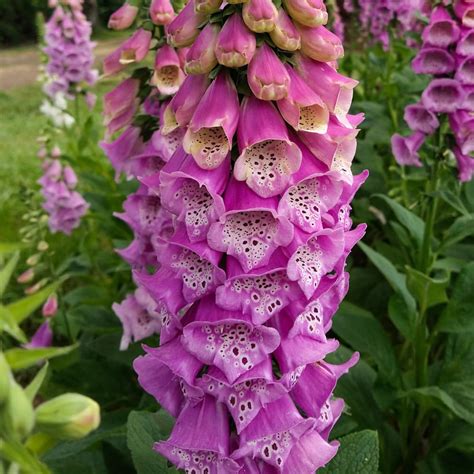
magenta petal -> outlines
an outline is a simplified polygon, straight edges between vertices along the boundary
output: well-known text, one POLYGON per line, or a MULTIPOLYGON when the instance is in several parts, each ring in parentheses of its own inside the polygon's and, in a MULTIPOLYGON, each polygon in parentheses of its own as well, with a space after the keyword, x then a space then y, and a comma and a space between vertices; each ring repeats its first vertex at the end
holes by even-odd
POLYGON ((236 88, 230 76, 226 72, 221 72, 208 88, 198 105, 194 113, 183 141, 183 147, 187 153, 192 154, 199 166, 204 169, 214 169, 222 163, 231 149, 233 137, 237 128, 239 117, 239 101, 236 88))
POLYGON ((460 39, 456 47, 456 54, 460 56, 474 56, 474 29, 465 29, 462 34, 460 39))
POLYGON ((226 376, 228 381, 232 383, 245 373, 268 358, 270 353, 274 351, 279 343, 279 337, 276 330, 263 326, 253 326, 241 313, 227 311, 220 308, 209 297, 201 301, 195 315, 195 320, 183 329, 183 344, 188 350, 204 363, 208 365, 213 365, 221 370, 226 376))
POLYGON ((458 40, 460 32, 459 26, 457 24, 452 18, 449 12, 444 7, 440 6, 435 8, 432 14, 431 13, 430 23, 424 30, 422 36, 424 44, 428 44, 440 48, 446 48, 458 40))
POLYGON ((414 59, 412 63, 413 71, 418 74, 426 74, 437 75, 448 74, 454 71, 455 67, 455 61, 452 55, 444 49, 431 47, 423 47, 414 59))
POLYGON ((459 65, 455 75, 455 79, 456 79, 464 85, 469 86, 474 86, 474 57, 468 57, 463 60, 459 65))
POLYGON ((176 339, 155 349, 144 345, 147 355, 138 357, 134 362, 134 369, 138 375, 138 380, 143 389, 155 397, 160 404, 175 417, 179 415, 188 395, 192 395, 199 398, 201 390, 194 387, 196 376, 202 366, 201 362, 185 351, 178 339, 176 339))
POLYGON ((185 77, 180 65, 180 60, 175 50, 170 45, 163 45, 157 52, 155 60, 154 71, 153 77, 151 83, 156 86, 161 94, 168 95, 175 94, 178 90, 185 77))
POLYGON ((450 113, 455 111, 461 107, 464 97, 464 95, 461 84, 456 80, 452 79, 433 79, 422 95, 422 101, 424 106, 430 111, 438 113, 450 113))
POLYGON ((286 394, 286 389, 280 384, 273 380, 271 361, 268 359, 242 375, 231 386, 227 381, 225 375, 217 369, 211 368, 208 373, 204 375, 199 385, 206 393, 215 397, 220 402, 224 403, 229 411, 236 425, 238 435, 250 424, 262 408, 286 394))
POLYGON ((457 146, 454 151, 459 171, 459 180, 462 182, 466 182, 471 181, 474 175, 474 158, 468 155, 464 155, 457 146))
POLYGON ((257 270, 245 273, 235 259, 228 257, 227 264, 228 269, 232 268, 234 275, 229 275, 224 285, 217 288, 216 293, 216 303, 221 307, 228 310, 239 311, 247 315, 251 315, 254 324, 262 324, 274 316, 278 315, 280 311, 293 301, 303 297, 297 285, 289 280, 286 274, 286 259, 278 250, 272 257, 268 265, 257 270))
POLYGON ((229 211, 222 216, 219 221, 211 225, 208 235, 208 241, 211 248, 224 252, 236 258, 246 272, 267 265, 272 255, 278 247, 288 245, 293 236, 293 227, 285 217, 278 217, 273 207, 262 207, 270 204, 258 202, 271 200, 262 200, 255 195, 255 200, 252 196, 252 192, 243 184, 236 182, 230 183, 226 195, 226 209, 228 200, 228 194, 234 189, 243 188, 238 195, 244 205, 255 205, 255 207, 240 211, 229 211))
POLYGON ((301 162, 301 152, 297 145, 290 140, 285 124, 275 107, 269 101, 261 101, 253 97, 246 97, 243 102, 238 132, 238 140, 240 155, 234 166, 234 177, 240 181, 246 181, 248 185, 254 192, 263 197, 271 197, 283 192, 289 181, 291 175, 299 169, 301 162))
POLYGON ((228 458, 229 450, 229 430, 227 413, 225 407, 210 396, 206 396, 201 403, 196 405, 188 404, 179 415, 169 439, 155 444, 154 449, 167 458, 180 469, 186 469, 189 473, 193 471, 211 474, 236 474, 241 470, 236 462, 228 458))
POLYGON ((398 164, 402 165, 420 167, 422 166, 418 152, 425 140, 425 135, 420 132, 415 132, 414 134, 408 137, 403 137, 398 134, 393 135, 391 141, 393 154, 398 164))
POLYGON ((426 109, 421 103, 409 105, 405 109, 404 118, 410 128, 414 131, 418 131, 428 135, 432 134, 439 127, 439 123, 438 119, 435 114, 426 109))
POLYGON ((50 326, 49 319, 41 324, 34 334, 29 342, 23 346, 28 349, 33 349, 46 348, 51 346, 53 338, 53 333, 50 326))
POLYGON ((196 163, 192 156, 186 154, 181 148, 171 159, 160 174, 160 193, 163 205, 171 212, 175 214, 180 222, 185 223, 187 234, 191 242, 206 240, 210 224, 216 221, 224 212, 224 202, 220 194, 224 189, 229 176, 230 164, 229 156, 218 168, 211 170, 202 170, 196 163))

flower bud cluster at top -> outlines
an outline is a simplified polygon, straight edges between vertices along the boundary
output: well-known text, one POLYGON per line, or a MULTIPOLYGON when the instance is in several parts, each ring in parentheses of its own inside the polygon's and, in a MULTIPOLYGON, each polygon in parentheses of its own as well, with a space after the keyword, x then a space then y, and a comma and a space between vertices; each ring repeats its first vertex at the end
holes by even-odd
POLYGON ((418 152, 427 138, 439 131, 441 123, 446 116, 450 125, 448 135, 453 136, 455 144, 454 153, 457 162, 459 180, 463 182, 472 180, 474 172, 474 1, 456 1, 453 8, 439 6, 433 9, 429 23, 422 33, 423 44, 412 63, 414 73, 434 76, 424 91, 419 102, 406 107, 404 118, 413 133, 405 138, 399 134, 392 136, 392 147, 395 158, 399 164, 419 167, 423 166, 418 152))
POLYGON ((157 443, 154 449, 189 474, 245 473, 313 473, 335 455, 338 444, 327 439, 343 408, 343 402, 332 395, 337 379, 357 362, 358 354, 342 365, 331 365, 323 359, 338 348, 338 341, 327 337, 333 315, 348 290, 349 277, 345 270, 348 254, 365 232, 364 224, 352 229, 350 202, 368 174, 352 175, 351 165, 356 149, 357 126, 363 117, 348 114, 356 81, 337 73, 337 61, 344 54, 340 39, 326 28, 327 12, 323 0, 284 0, 282 5, 263 0, 224 3, 219 0, 191 0, 177 15, 168 0, 153 0, 146 10, 127 3, 111 17, 110 27, 125 28, 146 13, 142 26, 103 62, 105 75, 117 74, 154 53, 154 69, 137 68, 104 98, 106 140, 101 144, 117 173, 139 180, 138 190, 127 198, 121 218, 134 230, 134 242, 118 252, 131 264, 138 289, 114 308, 124 327, 122 346, 160 332, 160 347, 145 347, 146 354, 134 362, 141 386, 177 419, 169 440, 157 443))

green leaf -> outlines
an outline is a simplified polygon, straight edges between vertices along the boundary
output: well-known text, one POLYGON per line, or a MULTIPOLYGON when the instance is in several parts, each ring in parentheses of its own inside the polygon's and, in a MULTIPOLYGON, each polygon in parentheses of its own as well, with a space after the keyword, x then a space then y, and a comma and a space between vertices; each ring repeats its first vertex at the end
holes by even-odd
POLYGON ((429 308, 438 304, 445 303, 449 300, 446 291, 449 284, 449 276, 447 273, 443 279, 434 279, 406 265, 407 282, 407 286, 412 294, 416 296, 421 308, 429 308))
POLYGON ((7 308, 13 316, 16 322, 19 324, 23 321, 40 306, 51 294, 55 292, 61 283, 60 282, 56 282, 49 285, 36 293, 21 299, 8 305, 7 308))
POLYGON ((372 356, 379 369, 379 372, 384 374, 390 380, 395 382, 399 375, 399 371, 395 354, 390 340, 379 321, 369 312, 353 304, 345 302, 341 305, 339 310, 333 318, 333 324, 332 328, 336 334, 349 343, 353 349, 372 356))
POLYGON ((470 332, 474 331, 474 262, 471 262, 463 268, 454 285, 452 293, 447 306, 440 319, 436 327, 437 331, 454 333, 461 332, 470 332))
POLYGON ((12 370, 20 370, 34 365, 40 361, 49 359, 67 354, 74 350, 78 347, 78 344, 62 347, 54 347, 30 349, 15 348, 5 351, 4 354, 12 370))
POLYGON ((436 193, 432 193, 431 195, 440 197, 444 202, 460 213, 466 215, 469 213, 462 201, 456 194, 451 191, 446 189, 442 189, 437 191, 436 193))
POLYGON ((411 330, 409 334, 413 334, 415 313, 416 313, 416 301, 408 290, 406 283, 406 278, 403 274, 399 273, 393 264, 386 258, 362 242, 358 242, 359 246, 369 259, 384 276, 394 291, 398 293, 404 300, 408 309, 407 320, 411 330))
POLYGON ((461 241, 467 237, 474 235, 474 214, 471 214, 462 216, 456 219, 449 229, 447 230, 442 243, 440 251, 453 245, 461 241))
POLYGON ((13 337, 20 342, 24 343, 28 342, 26 336, 18 325, 10 311, 4 306, 0 304, 0 334, 3 330, 8 333, 13 337))
POLYGON ((132 411, 129 416, 127 426, 127 444, 132 454, 133 461, 138 474, 175 473, 179 472, 172 468, 168 468, 168 462, 152 449, 154 443, 166 437, 170 428, 170 417, 166 415, 163 411, 156 413, 132 411))
POLYGON ((340 439, 340 447, 336 456, 325 468, 318 470, 318 474, 377 474, 379 462, 379 449, 378 436, 377 431, 365 430, 359 432, 350 434, 340 439))
POLYGON ((28 449, 18 442, 12 440, 6 441, 0 439, 0 458, 2 458, 19 465, 22 473, 29 474, 50 474, 50 470, 33 455, 28 449))
POLYGON ((378 194, 373 197, 381 199, 388 204, 391 209, 399 222, 407 229, 419 247, 421 247, 422 244, 425 225, 422 219, 415 214, 404 207, 392 199, 385 195, 378 194))
POLYGON ((20 243, 6 242, 0 242, 0 255, 9 254, 13 252, 21 250, 24 246, 24 245, 20 243))
POLYGON ((38 372, 33 379, 25 389, 25 392, 30 401, 33 401, 38 392, 42 385, 46 377, 48 371, 49 365, 47 361, 43 366, 38 372))
POLYGON ((0 298, 2 297, 5 290, 9 282, 15 268, 18 262, 19 256, 19 252, 15 252, 7 263, 0 272, 0 298))
POLYGON ((407 392, 408 396, 419 399, 441 409, 446 408, 458 417, 471 424, 474 424, 474 381, 469 381, 465 382, 455 382, 441 386, 430 386, 413 389, 407 392))
POLYGON ((390 319, 394 325, 400 333, 406 339, 410 340, 414 337, 413 330, 413 323, 409 317, 409 310, 406 302, 403 298, 399 293, 394 293, 389 297, 388 308, 388 315, 390 319))

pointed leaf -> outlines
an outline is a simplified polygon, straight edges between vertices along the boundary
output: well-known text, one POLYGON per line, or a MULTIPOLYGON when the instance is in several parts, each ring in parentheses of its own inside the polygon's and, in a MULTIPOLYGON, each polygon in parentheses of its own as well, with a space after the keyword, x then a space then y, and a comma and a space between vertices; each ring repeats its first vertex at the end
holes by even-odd
POLYGON ((340 440, 340 446, 336 457, 324 468, 318 470, 318 474, 377 474, 379 463, 379 448, 378 435, 376 431, 366 430, 344 436, 340 440))
POLYGON ((13 337, 19 342, 26 343, 27 341, 26 335, 24 333, 18 325, 13 316, 8 309, 4 306, 0 304, 0 332, 5 331, 13 337))
POLYGON ((9 254, 13 252, 21 250, 24 246, 24 245, 20 243, 6 242, 0 242, 0 255, 9 254))
POLYGON ((376 197, 381 199, 388 204, 391 209, 399 222, 408 230, 412 237, 420 248, 422 243, 425 226, 424 221, 411 211, 407 209, 392 199, 387 196, 378 193, 375 197, 376 197))
POLYGON ((25 389, 25 392, 30 401, 33 401, 44 381, 48 372, 49 364, 47 361, 43 366, 38 372, 30 383, 25 389))
POLYGON ((451 226, 446 232, 444 239, 441 246, 441 249, 445 249, 461 241, 467 237, 474 235, 474 214, 469 214, 457 218, 451 226))
POLYGON ((20 370, 34 365, 40 361, 58 357, 70 353, 78 347, 78 343, 70 346, 60 347, 39 348, 33 349, 15 348, 5 351, 4 354, 12 370, 20 370))
POLYGON ((0 270, 0 298, 1 298, 9 282, 15 268, 18 262, 19 256, 19 252, 15 252, 4 267, 0 270))
POLYGON ((407 285, 411 293, 416 296, 421 308, 422 306, 426 309, 441 303, 445 303, 449 300, 446 291, 449 284, 449 276, 447 273, 444 278, 434 279, 408 266, 406 267, 407 281, 407 285))
POLYGON ((3 458, 11 462, 19 465, 22 473, 29 474, 50 474, 50 470, 33 455, 30 451, 17 441, 9 440, 7 441, 0 439, 0 458, 3 458))
POLYGON ((56 291, 60 284, 60 282, 54 282, 36 293, 21 299, 8 305, 7 308, 13 316, 16 322, 19 324, 44 303, 49 296, 56 291))

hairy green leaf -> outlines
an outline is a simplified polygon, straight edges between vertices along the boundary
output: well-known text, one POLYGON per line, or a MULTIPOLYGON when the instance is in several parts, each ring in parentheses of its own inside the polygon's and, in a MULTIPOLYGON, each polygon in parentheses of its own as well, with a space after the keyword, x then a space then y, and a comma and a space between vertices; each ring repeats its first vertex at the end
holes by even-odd
POLYGON ((67 354, 76 349, 79 345, 73 345, 62 347, 57 347, 39 348, 31 349, 15 348, 5 351, 4 354, 12 370, 18 370, 33 366, 40 361, 49 359, 67 354))
POLYGON ((20 253, 19 252, 15 252, 6 264, 0 271, 0 298, 2 297, 5 290, 9 282, 15 268, 18 262, 19 257, 20 253))

